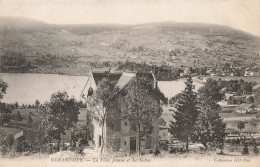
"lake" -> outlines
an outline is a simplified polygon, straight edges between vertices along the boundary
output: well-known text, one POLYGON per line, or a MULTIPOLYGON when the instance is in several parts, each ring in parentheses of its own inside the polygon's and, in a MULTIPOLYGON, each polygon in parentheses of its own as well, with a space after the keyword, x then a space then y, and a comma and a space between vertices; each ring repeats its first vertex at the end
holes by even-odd
POLYGON ((80 95, 82 91, 87 80, 88 76, 70 76, 54 74, 44 74, 22 73, 0 73, 0 78, 9 85, 6 93, 1 101, 8 103, 13 103, 17 102, 20 104, 34 104, 36 99, 43 103, 50 100, 51 94, 58 91, 67 91, 70 97, 74 97, 77 100, 81 100, 80 95))
MULTIPOLYGON (((1 101, 8 103, 13 103, 17 102, 20 104, 34 104, 36 99, 43 103, 50 100, 51 94, 52 94, 58 91, 67 91, 70 97, 74 97, 77 100, 82 100, 80 97, 82 91, 89 76, 72 76, 53 74, 14 73, 0 73, 0 78, 8 84, 7 92, 6 93, 1 101)), ((179 79, 176 81, 159 81, 158 86, 162 92, 168 98, 170 98, 181 92, 185 87, 185 83, 186 79, 179 79)), ((195 81, 194 79, 195 91, 204 84, 195 81)))

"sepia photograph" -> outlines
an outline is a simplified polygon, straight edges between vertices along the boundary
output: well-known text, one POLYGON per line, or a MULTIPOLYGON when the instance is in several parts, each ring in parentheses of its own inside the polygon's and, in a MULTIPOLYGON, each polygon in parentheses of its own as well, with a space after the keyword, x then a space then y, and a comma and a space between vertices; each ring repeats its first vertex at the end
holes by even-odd
POLYGON ((0 167, 41 167, 134 166, 223 167, 260 167, 260 0, 0 0, 0 167))

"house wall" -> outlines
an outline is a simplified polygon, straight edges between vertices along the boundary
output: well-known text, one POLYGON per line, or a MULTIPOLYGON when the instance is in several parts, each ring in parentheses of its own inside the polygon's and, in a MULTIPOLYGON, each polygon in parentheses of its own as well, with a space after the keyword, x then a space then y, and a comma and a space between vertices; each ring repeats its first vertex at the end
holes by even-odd
MULTIPOLYGON (((104 127, 104 134, 105 144, 104 151, 108 150, 112 150, 116 148, 117 147, 114 146, 119 145, 119 149, 118 151, 122 152, 128 155, 130 154, 130 137, 136 137, 136 153, 138 150, 138 135, 136 131, 130 130, 130 126, 129 122, 123 119, 122 114, 120 116, 121 121, 120 122, 121 127, 120 131, 114 131, 108 126, 108 122, 104 127), (125 122, 127 122, 127 125, 125 125, 125 122), (116 140, 119 143, 115 143, 116 140)), ((149 153, 150 150, 153 150, 153 153, 159 146, 159 123, 158 118, 154 118, 153 123, 154 130, 152 134, 151 135, 151 148, 149 149, 145 149, 145 140, 143 143, 141 148, 141 152, 144 153, 149 153)), ((93 139, 92 143, 95 145, 95 149, 101 149, 99 142, 100 139, 99 139, 102 134, 102 130, 101 121, 100 121, 96 119, 92 119, 93 127, 94 125, 93 139)), ((91 86, 92 87, 94 91, 98 88, 95 84, 94 78, 91 76, 89 81, 83 93, 87 95, 88 88, 91 86)), ((121 106, 121 101, 119 101, 123 98, 119 96, 121 98, 117 98, 118 105, 120 111, 123 111, 124 106, 121 106)), ((153 103, 159 110, 159 100, 158 100, 153 97, 150 98, 153 99, 153 103)))
POLYGON ((227 99, 227 104, 230 105, 239 105, 243 103, 246 103, 246 97, 241 97, 237 96, 235 97, 229 97, 228 101, 227 99))
POLYGON ((87 83, 86 83, 84 91, 82 92, 85 96, 86 99, 88 92, 88 91, 91 86, 95 92, 96 89, 97 91, 97 84, 96 86, 95 81, 92 74, 89 75, 89 80, 87 77, 86 81, 87 83), (88 79, 88 82, 87 81, 88 79))
MULTIPOLYGON (((100 139, 101 136, 101 141, 102 139, 102 126, 100 121, 95 119, 93 119, 92 122, 94 127, 93 138, 92 144, 94 145, 96 150, 101 149, 101 148, 100 141, 102 145, 102 141, 101 142, 100 139)), ((104 132, 104 139, 106 138, 106 134, 104 132)), ((106 126, 104 126, 104 130, 106 130, 106 126)), ((106 144, 105 142, 104 144, 106 144)))
MULTIPOLYGON (((106 139, 108 144, 107 145, 107 149, 113 151, 116 146, 114 142, 114 140, 120 139, 120 141, 119 150, 115 150, 118 151, 125 153, 125 155, 129 155, 131 153, 130 150, 130 139, 131 137, 135 137, 136 139, 136 154, 138 151, 138 142, 139 138, 138 133, 132 130, 125 131, 127 130, 124 129, 129 129, 124 127, 120 130, 122 131, 117 131, 107 130, 107 135, 106 139)), ((141 153, 143 153, 147 154, 151 149, 153 152, 158 148, 159 144, 159 136, 158 121, 157 119, 153 121, 154 130, 152 134, 150 135, 151 137, 151 148, 146 149, 145 147, 145 143, 147 139, 144 141, 142 141, 141 148, 141 153)), ((121 127, 124 126, 124 121, 121 121, 121 127)))
MULTIPOLYGON (((125 155, 127 155, 131 154, 130 149, 130 137, 136 137, 136 154, 138 151, 138 139, 139 141, 138 133, 135 131, 130 129, 130 123, 122 117, 122 112, 120 118, 121 118, 120 125, 121 126, 120 131, 116 131, 111 129, 111 127, 107 127, 107 137, 106 139, 108 144, 107 145, 108 150, 113 150, 116 148, 118 143, 114 144, 115 139, 116 141, 120 140, 119 149, 115 151, 119 151, 125 153, 125 155)), ((153 128, 154 126, 153 133, 149 136, 151 136, 151 148, 147 149, 145 147, 145 143, 147 139, 144 141, 142 143, 141 149, 141 153, 144 153, 148 154, 151 149, 153 152, 159 147, 159 122, 158 118, 154 118, 153 121, 153 128)), ((153 99, 153 103, 159 110, 159 103, 157 100, 153 99)), ((118 100, 119 104, 117 105, 120 106, 120 110, 123 111, 124 107, 121 102, 119 98, 118 100)))
POLYGON ((71 142, 72 138, 72 134, 71 130, 64 130, 64 132, 60 135, 61 141, 61 142, 66 143, 70 144, 69 143, 71 142))
MULTIPOLYGON (((94 118, 92 118, 92 123, 94 128, 93 133, 93 139, 92 144, 94 145, 95 149, 101 149, 100 145, 99 144, 100 136, 102 136, 102 129, 101 122, 98 120, 94 118)), ((87 97, 88 91, 90 87, 92 87, 94 91, 94 93, 97 89, 97 84, 96 86, 95 81, 92 74, 90 72, 90 77, 88 83, 87 83, 85 88, 83 94, 85 94, 85 98, 87 97)), ((86 101, 90 99, 85 99, 86 101)), ((89 98, 91 98, 90 96, 89 98)), ((105 136, 104 137, 105 139, 105 136)))

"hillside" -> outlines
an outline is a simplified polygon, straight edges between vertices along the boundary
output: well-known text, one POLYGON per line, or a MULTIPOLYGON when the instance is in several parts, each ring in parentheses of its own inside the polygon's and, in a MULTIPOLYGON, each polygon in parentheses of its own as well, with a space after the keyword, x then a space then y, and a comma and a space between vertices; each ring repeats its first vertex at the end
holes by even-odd
POLYGON ((260 45, 260 39, 252 35, 225 26, 191 23, 179 23, 167 22, 133 25, 98 24, 90 25, 55 25, 43 23, 38 21, 24 18, 10 18, 4 17, 0 19, 0 57, 12 57, 11 59, 5 58, 8 63, 3 63, 3 58, 1 64, 1 70, 7 72, 17 71, 27 72, 50 73, 61 73, 77 75, 83 75, 88 72, 90 67, 99 68, 117 67, 119 63, 126 60, 140 62, 145 62, 151 65, 168 65, 174 67, 212 67, 223 66, 226 62, 235 63, 239 66, 250 66, 260 67, 260 61, 259 55, 260 45), (12 58, 19 56, 19 60, 12 58), (23 70, 19 70, 21 65, 23 70))

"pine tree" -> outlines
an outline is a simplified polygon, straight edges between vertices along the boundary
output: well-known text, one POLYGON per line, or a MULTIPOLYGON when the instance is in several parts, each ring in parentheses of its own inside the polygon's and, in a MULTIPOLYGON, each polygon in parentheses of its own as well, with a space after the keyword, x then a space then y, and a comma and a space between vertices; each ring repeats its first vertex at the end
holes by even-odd
POLYGON ((195 92, 193 91, 194 87, 192 84, 193 82, 191 76, 188 76, 186 83, 185 81, 186 86, 185 90, 181 92, 178 99, 177 99, 175 115, 174 113, 173 117, 175 121, 171 121, 170 128, 170 133, 175 136, 178 140, 186 142, 186 151, 188 151, 189 143, 190 138, 191 138, 194 131, 193 127, 196 121, 198 116, 198 112, 196 98, 197 96, 195 92))
POLYGON ((39 108, 40 104, 39 100, 36 100, 35 103, 35 107, 38 108, 39 108))
POLYGON ((195 125, 196 130, 193 137, 196 141, 198 141, 202 143, 207 150, 209 146, 210 147, 214 147, 219 148, 222 150, 223 149, 225 134, 225 129, 226 125, 227 124, 223 123, 223 119, 219 116, 218 111, 218 110, 208 107, 204 107, 199 115, 198 119, 195 125))
POLYGON ((245 123, 241 121, 240 120, 237 124, 237 128, 240 130, 240 134, 241 134, 241 130, 245 128, 245 123))
POLYGON ((219 105, 217 103, 224 97, 224 93, 220 91, 222 87, 218 85, 217 81, 210 79, 208 79, 204 86, 200 88, 198 92, 199 92, 198 97, 200 104, 199 103, 200 113, 198 119, 195 125, 196 130, 193 137, 194 139, 195 140, 202 143, 207 150, 209 146, 210 147, 213 147, 220 148, 222 153, 223 145, 224 145, 225 131, 226 124, 222 122, 224 120, 220 117, 219 112, 221 109, 219 105))
POLYGON ((242 151, 242 155, 248 155, 249 154, 248 145, 248 144, 244 142, 244 147, 242 151))
POLYGON ((16 115, 16 120, 18 121, 22 121, 22 118, 19 111, 18 111, 16 115))

